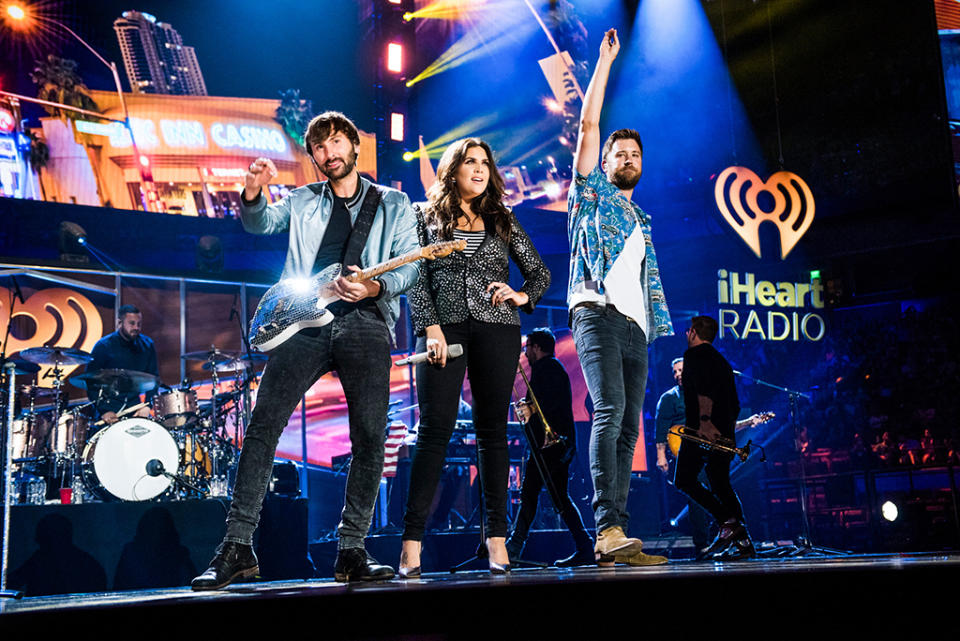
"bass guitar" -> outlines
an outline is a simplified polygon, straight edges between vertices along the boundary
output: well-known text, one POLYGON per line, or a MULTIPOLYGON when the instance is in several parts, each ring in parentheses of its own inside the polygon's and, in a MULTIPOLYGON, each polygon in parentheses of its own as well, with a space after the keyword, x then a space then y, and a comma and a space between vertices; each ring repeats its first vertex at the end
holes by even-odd
MULTIPOLYGON (((313 327, 321 327, 329 323, 334 316, 326 307, 340 298, 334 293, 334 283, 341 275, 341 264, 334 264, 308 278, 287 278, 273 285, 260 300, 250 325, 249 340, 252 347, 259 351, 266 352, 276 348, 302 329, 313 327)), ((434 260, 466 248, 466 240, 438 242, 344 277, 347 281, 356 282, 368 280, 406 264, 422 259, 434 260)))

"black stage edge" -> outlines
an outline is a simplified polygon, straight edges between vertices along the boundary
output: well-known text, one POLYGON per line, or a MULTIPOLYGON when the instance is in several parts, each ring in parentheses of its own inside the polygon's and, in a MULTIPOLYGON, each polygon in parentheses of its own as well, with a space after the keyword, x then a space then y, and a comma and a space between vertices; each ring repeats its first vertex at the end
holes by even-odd
MULTIPOLYGON (((164 502, 124 502, 12 507, 7 586, 34 596, 67 593, 183 586, 205 569, 223 535, 228 500, 208 499, 164 502)), ((308 557, 307 540, 307 500, 270 497, 265 502, 255 543, 263 577, 271 579, 307 579, 314 576, 314 568, 308 557)))
POLYGON ((677 638, 815 639, 912 634, 909 638, 955 638, 960 625, 955 615, 959 554, 911 554, 819 559, 762 560, 721 564, 685 562, 647 568, 555 570, 521 570, 502 578, 479 572, 428 575, 417 581, 343 585, 326 581, 250 583, 211 593, 193 593, 184 588, 110 594, 28 598, 0 602, 0 626, 4 631, 123 630, 125 638, 172 630, 219 639, 228 634, 285 636, 301 631, 326 640, 447 639, 592 639, 664 637, 677 638))

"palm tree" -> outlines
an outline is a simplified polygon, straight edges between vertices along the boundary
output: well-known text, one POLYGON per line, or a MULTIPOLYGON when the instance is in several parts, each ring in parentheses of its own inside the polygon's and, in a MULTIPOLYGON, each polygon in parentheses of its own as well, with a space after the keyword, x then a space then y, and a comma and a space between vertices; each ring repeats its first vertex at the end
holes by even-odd
POLYGON ((27 132, 26 134, 30 141, 29 164, 37 174, 42 199, 46 201, 45 189, 43 185, 42 169, 48 165, 50 157, 49 147, 43 139, 31 132, 27 132))
MULTIPOLYGON (((30 74, 31 79, 38 87, 37 98, 91 111, 98 111, 98 106, 91 96, 77 71, 78 64, 74 60, 62 58, 49 54, 45 60, 36 62, 34 69, 30 74)), ((94 176, 98 195, 101 205, 105 205, 107 201, 98 159, 99 146, 95 149, 87 143, 85 136, 81 136, 79 141, 83 146, 88 157, 94 176)), ((65 121, 76 119, 76 113, 56 107, 44 106, 47 112, 65 121)))
POLYGON ((287 135, 299 145, 302 146, 304 142, 304 134, 313 114, 312 101, 300 98, 300 89, 289 89, 279 92, 282 101, 276 111, 275 119, 283 128, 287 135))

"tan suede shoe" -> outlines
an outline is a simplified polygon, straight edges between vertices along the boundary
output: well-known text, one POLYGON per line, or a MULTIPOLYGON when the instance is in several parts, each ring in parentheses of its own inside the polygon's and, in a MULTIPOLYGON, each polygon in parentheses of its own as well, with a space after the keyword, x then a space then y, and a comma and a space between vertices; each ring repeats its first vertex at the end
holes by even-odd
POLYGON ((625 564, 636 567, 658 565, 667 563, 668 559, 664 556, 647 554, 641 551, 630 554, 625 554, 617 553, 615 556, 615 562, 625 564))
POLYGON ((605 529, 598 534, 595 546, 594 551, 598 559, 616 554, 629 554, 635 552, 640 552, 642 548, 642 541, 638 539, 626 537, 621 527, 617 526, 605 529))

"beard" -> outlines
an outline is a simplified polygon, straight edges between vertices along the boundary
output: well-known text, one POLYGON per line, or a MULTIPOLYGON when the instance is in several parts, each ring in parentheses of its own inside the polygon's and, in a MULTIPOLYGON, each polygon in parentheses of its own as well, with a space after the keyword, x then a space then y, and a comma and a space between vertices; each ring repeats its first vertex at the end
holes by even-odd
POLYGON ((320 172, 330 180, 338 180, 343 178, 352 173, 356 166, 357 152, 353 149, 346 158, 339 158, 342 162, 341 166, 336 170, 329 170, 324 167, 319 167, 320 172))
POLYGON ((615 186, 619 189, 624 190, 633 189, 639 181, 642 172, 633 167, 624 167, 614 171, 609 180, 615 186))

